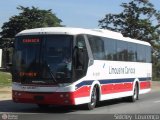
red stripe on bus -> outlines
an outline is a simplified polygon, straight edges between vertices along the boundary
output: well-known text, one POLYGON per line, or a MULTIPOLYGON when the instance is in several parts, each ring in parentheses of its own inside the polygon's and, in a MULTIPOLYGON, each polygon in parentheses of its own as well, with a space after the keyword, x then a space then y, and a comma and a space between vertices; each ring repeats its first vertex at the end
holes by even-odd
POLYGON ((81 87, 74 92, 74 97, 76 98, 81 97, 85 97, 90 96, 90 92, 91 86, 85 86, 81 87))
POLYGON ((103 85, 101 86, 101 90, 102 94, 106 94, 115 93, 122 92, 131 91, 133 88, 133 83, 122 83, 118 84, 111 84, 103 85))
POLYGON ((151 88, 151 81, 142 81, 144 82, 140 82, 140 89, 146 89, 151 88))

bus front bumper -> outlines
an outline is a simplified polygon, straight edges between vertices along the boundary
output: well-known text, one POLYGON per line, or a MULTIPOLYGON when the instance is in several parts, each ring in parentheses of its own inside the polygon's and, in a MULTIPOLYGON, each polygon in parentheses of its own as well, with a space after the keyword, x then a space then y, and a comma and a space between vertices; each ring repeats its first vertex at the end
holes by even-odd
POLYGON ((14 91, 13 89, 12 94, 12 98, 14 102, 21 103, 27 103, 42 104, 58 105, 75 105, 74 96, 72 92, 44 92, 46 93, 40 92, 42 93, 36 92, 30 92, 18 91, 14 91))

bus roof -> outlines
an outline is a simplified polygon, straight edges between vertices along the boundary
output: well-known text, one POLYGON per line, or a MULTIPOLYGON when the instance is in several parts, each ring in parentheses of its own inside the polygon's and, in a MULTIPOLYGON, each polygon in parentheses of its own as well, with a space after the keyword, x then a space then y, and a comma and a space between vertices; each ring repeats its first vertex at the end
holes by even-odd
POLYGON ((70 35, 87 34, 94 35, 104 37, 106 37, 119 40, 131 42, 135 43, 142 44, 146 45, 151 46, 148 42, 140 41, 141 40, 132 39, 128 37, 122 37, 124 36, 120 33, 112 31, 105 29, 87 29, 79 28, 63 27, 47 27, 45 28, 38 28, 25 30, 17 34, 16 36, 31 35, 37 35, 54 34, 65 34, 70 35))

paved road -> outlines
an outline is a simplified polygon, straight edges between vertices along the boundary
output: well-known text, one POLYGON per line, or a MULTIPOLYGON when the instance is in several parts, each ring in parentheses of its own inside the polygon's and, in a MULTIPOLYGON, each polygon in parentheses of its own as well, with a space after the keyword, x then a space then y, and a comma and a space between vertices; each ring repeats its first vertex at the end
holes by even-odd
MULTIPOLYGON (((43 120, 43 118, 47 120, 54 118, 58 119, 61 118, 65 118, 68 120, 73 119, 74 117, 77 119, 83 119, 77 116, 82 115, 86 115, 87 117, 92 118, 93 116, 94 120, 99 113, 100 114, 106 115, 107 114, 150 114, 160 114, 160 91, 153 91, 147 94, 141 95, 139 100, 134 103, 132 103, 128 102, 123 99, 119 99, 102 102, 100 106, 91 111, 85 110, 85 107, 83 106, 63 107, 50 107, 50 108, 46 110, 42 110, 37 107, 36 105, 30 104, 23 104, 15 103, 10 100, 8 100, 0 101, 0 113, 19 114, 17 115, 23 114, 27 120, 27 118, 29 119, 32 120, 31 118, 28 118, 30 116, 27 114, 31 114, 38 118, 39 119, 43 120), (93 114, 91 115, 87 115, 85 114, 93 114), (57 113, 61 113, 62 114, 57 114, 57 113)), ((102 115, 101 116, 99 115, 99 117, 103 118, 102 117, 102 115)), ((0 118, 1 120, 1 115, 0 118)))

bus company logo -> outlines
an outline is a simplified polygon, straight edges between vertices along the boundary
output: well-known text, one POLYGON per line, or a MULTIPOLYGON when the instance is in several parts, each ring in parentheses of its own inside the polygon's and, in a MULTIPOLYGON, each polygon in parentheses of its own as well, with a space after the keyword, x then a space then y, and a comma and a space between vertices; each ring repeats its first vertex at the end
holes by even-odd
POLYGON ((8 115, 6 114, 2 114, 2 120, 7 120, 8 119, 8 115))

